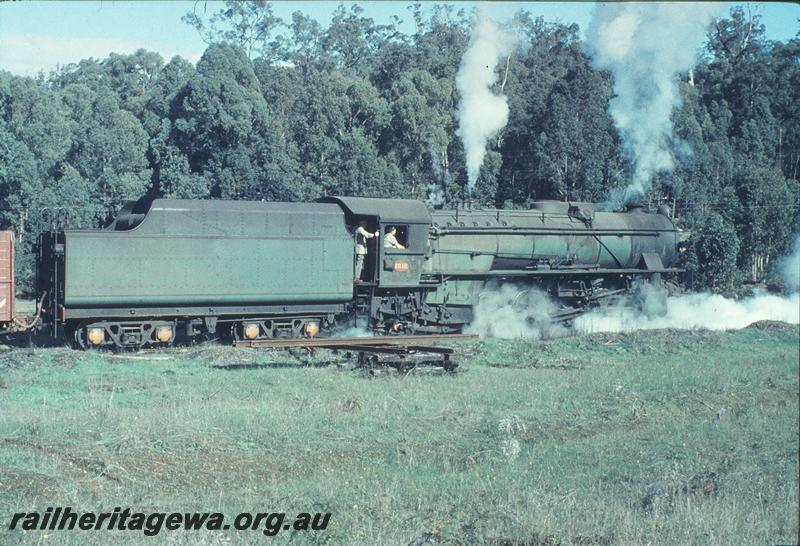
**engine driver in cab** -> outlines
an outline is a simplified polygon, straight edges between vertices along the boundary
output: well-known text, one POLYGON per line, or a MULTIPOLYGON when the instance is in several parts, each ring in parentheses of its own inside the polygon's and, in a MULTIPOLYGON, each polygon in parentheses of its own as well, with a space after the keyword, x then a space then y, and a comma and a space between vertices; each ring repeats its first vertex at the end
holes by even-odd
POLYGON ((406 249, 405 246, 398 242, 397 237, 397 227, 393 226, 388 227, 388 233, 384 237, 384 248, 406 249))

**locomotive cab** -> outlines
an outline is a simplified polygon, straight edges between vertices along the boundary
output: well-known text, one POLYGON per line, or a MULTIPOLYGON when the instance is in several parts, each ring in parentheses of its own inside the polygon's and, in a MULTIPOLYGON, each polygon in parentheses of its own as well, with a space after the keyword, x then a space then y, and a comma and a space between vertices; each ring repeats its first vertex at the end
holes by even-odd
POLYGON ((406 287, 419 285, 423 265, 427 257, 427 239, 430 223, 423 223, 404 224, 388 221, 382 221, 382 238, 394 226, 397 230, 397 240, 405 248, 396 248, 386 247, 382 242, 380 247, 381 258, 380 263, 381 287, 406 287))
POLYGON ((428 237, 431 224, 431 216, 426 205, 420 201, 412 200, 356 198, 357 197, 325 197, 317 201, 335 203, 341 206, 345 213, 346 223, 353 234, 360 220, 367 221, 367 231, 372 232, 379 228, 381 236, 367 240, 368 252, 362 277, 369 284, 383 288, 403 288, 419 286, 424 262, 429 258, 428 237), (406 248, 384 248, 384 239, 391 226, 397 227, 397 240, 406 248))

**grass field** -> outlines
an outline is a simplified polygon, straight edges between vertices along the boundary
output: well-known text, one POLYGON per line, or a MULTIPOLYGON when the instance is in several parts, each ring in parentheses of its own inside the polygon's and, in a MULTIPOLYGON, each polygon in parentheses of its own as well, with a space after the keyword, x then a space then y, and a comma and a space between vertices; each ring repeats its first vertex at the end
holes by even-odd
POLYGON ((162 531, 155 541, 170 544, 284 543, 568 545, 719 543, 723 544, 797 543, 798 539, 798 368, 800 340, 797 326, 769 323, 733 332, 662 331, 566 338, 542 342, 484 341, 461 345, 460 371, 448 376, 408 375, 371 378, 361 371, 340 369, 343 355, 322 351, 313 356, 209 346, 130 356, 78 352, 66 349, 0 349, 0 544, 97 544, 146 542, 141 533, 116 531, 7 531, 12 513, 60 505, 88 511, 111 511, 116 505, 142 511, 219 511, 230 517, 242 511, 332 512, 330 524, 324 532, 287 531, 269 539, 257 531, 162 531))

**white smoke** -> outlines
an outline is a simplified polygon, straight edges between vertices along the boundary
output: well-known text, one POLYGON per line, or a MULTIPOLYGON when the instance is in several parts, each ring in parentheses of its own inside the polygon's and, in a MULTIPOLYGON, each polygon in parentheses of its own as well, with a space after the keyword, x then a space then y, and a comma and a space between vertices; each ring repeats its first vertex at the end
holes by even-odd
POLYGON ((665 299, 640 297, 634 305, 633 298, 620 299, 618 303, 583 314, 573 320, 571 329, 553 320, 552 315, 560 310, 560 306, 544 292, 518 285, 489 283, 481 294, 473 310, 473 320, 467 331, 485 338, 510 339, 541 339, 563 336, 571 333, 628 332, 640 330, 663 329, 692 330, 696 329, 719 330, 739 329, 762 320, 781 321, 800 325, 800 293, 783 296, 756 292, 753 296, 739 300, 708 293, 686 294, 671 296, 665 299))
POLYGON ((675 2, 641 2, 596 4, 587 33, 587 47, 595 68, 611 70, 615 96, 610 102, 609 111, 619 131, 627 153, 633 164, 632 181, 626 193, 626 201, 645 192, 649 187, 652 177, 659 172, 672 170, 674 164, 671 113, 681 102, 677 81, 678 74, 688 71, 695 63, 696 52, 702 43, 706 26, 723 6, 719 4, 675 2))
POLYGON ((435 181, 431 183, 427 186, 427 194, 428 192, 427 205, 434 207, 439 207, 443 205, 445 201, 445 189, 448 185, 450 180, 450 174, 448 169, 440 163, 439 156, 436 150, 436 146, 430 140, 428 148, 435 177, 435 181))
POLYGON ((800 294, 796 293, 788 297, 766 294, 758 294, 740 301, 706 293, 672 296, 666 300, 666 314, 662 316, 649 315, 631 307, 620 304, 601 310, 596 310, 580 316, 573 321, 574 329, 581 333, 612 332, 624 332, 653 329, 699 329, 718 330, 739 329, 761 320, 781 321, 796 324, 800 323, 800 294))
POLYGON ((791 253, 780 260, 778 264, 778 270, 783 279, 785 289, 790 292, 795 292, 800 291, 800 235, 798 235, 794 242, 791 253))
POLYGON ((531 288, 508 284, 499 285, 495 283, 489 283, 479 295, 477 304, 473 307, 473 321, 466 331, 485 337, 504 339, 513 339, 522 338, 539 339, 561 335, 566 331, 563 326, 552 321, 550 317, 560 308, 546 293, 531 288))
POLYGON ((468 47, 462 59, 456 79, 456 84, 461 97, 458 109, 459 126, 457 133, 464 145, 468 178, 468 186, 471 193, 477 180, 486 151, 486 141, 497 134, 507 123, 509 110, 506 97, 494 94, 491 88, 498 80, 496 68, 500 60, 509 54, 513 45, 513 39, 506 33, 490 18, 479 12, 468 47))
POLYGON ((331 338, 352 338, 373 337, 375 334, 366 328, 341 325, 331 332, 331 338))
POLYGON ((444 194, 444 190, 443 186, 439 183, 433 183, 428 184, 427 189, 427 196, 426 202, 429 206, 434 207, 439 207, 443 205, 445 200, 444 194))

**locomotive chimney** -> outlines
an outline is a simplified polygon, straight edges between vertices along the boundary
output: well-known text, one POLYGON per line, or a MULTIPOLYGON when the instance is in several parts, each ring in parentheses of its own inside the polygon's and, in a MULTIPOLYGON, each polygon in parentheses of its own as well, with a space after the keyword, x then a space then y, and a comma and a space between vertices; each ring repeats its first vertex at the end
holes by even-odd
POLYGON ((645 206, 642 201, 637 200, 627 204, 625 211, 631 213, 642 212, 645 206))

